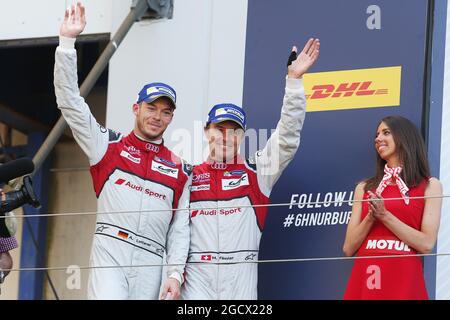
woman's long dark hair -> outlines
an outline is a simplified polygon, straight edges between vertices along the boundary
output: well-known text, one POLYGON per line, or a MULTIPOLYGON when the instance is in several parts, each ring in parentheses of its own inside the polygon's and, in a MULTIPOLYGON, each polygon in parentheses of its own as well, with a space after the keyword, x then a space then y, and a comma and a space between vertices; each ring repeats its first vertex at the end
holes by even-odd
MULTIPOLYGON (((430 172, 426 149, 424 141, 417 128, 412 122, 407 119, 400 116, 387 116, 380 121, 380 125, 383 121, 389 128, 396 146, 396 151, 399 157, 399 162, 403 165, 403 169, 400 176, 409 188, 417 186, 424 178, 430 177, 430 172)), ((366 180, 365 191, 377 188, 384 175, 384 168, 386 163, 377 152, 376 155, 376 175, 366 180)))

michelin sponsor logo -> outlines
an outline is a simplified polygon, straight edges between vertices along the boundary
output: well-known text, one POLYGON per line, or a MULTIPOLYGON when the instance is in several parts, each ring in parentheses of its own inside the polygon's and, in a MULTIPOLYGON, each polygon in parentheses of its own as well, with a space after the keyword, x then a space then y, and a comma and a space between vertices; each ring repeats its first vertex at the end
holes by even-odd
POLYGON ((230 113, 236 116, 237 117, 242 121, 244 121, 244 115, 240 112, 232 108, 224 107, 226 108, 221 108, 216 110, 215 117, 217 117, 224 114, 230 114, 230 113))
POLYGON ((180 170, 170 167, 169 167, 161 163, 155 162, 157 161, 152 161, 152 166, 151 168, 152 170, 160 173, 174 178, 178 178, 178 171, 180 170))
POLYGON ((153 86, 155 87, 151 87, 147 88, 147 95, 151 95, 156 94, 161 95, 162 91, 163 92, 172 97, 173 101, 174 99, 175 101, 176 97, 172 91, 165 87, 161 86, 153 86))

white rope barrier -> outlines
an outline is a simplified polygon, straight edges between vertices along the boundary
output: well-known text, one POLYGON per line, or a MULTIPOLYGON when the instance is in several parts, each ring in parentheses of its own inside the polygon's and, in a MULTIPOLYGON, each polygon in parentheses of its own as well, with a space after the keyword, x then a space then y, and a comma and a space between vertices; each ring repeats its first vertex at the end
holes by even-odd
POLYGON ((345 257, 341 256, 337 257, 302 258, 282 259, 275 259, 231 262, 188 262, 184 264, 151 264, 129 265, 94 266, 81 266, 73 265, 58 267, 47 267, 25 268, 3 269, 3 271, 18 272, 57 271, 65 271, 71 268, 75 267, 81 270, 100 269, 132 268, 165 267, 170 267, 190 265, 225 265, 248 264, 284 263, 292 263, 334 261, 344 261, 366 259, 403 258, 416 257, 446 257, 450 256, 450 253, 430 253, 428 254, 412 254, 390 255, 364 256, 359 256, 345 257))
MULTIPOLYGON (((80 216, 99 215, 131 214, 135 214, 171 211, 180 211, 187 210, 191 211, 203 209, 204 210, 224 209, 243 208, 276 207, 293 206, 297 206, 301 205, 306 206, 311 205, 319 205, 339 203, 339 204, 360 202, 362 203, 372 201, 367 199, 365 200, 345 200, 327 201, 305 202, 275 203, 267 204, 245 205, 222 206, 195 208, 183 208, 161 209, 137 210, 107 211, 72 212, 64 213, 48 213, 24 215, 15 215, 16 218, 29 218, 52 217, 80 216)), ((441 196, 429 196, 409 197, 409 199, 427 199, 446 198, 450 198, 450 195, 445 195, 441 196)), ((400 197, 396 198, 385 198, 378 201, 388 201, 403 200, 403 198, 400 197)), ((0 217, 0 219, 4 219, 7 217, 0 217)))

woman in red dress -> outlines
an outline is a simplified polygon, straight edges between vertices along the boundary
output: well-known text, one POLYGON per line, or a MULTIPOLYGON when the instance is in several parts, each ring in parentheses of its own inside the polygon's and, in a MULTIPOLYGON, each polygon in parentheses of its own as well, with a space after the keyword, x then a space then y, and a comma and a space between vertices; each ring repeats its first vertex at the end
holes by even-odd
POLYGON ((354 202, 343 249, 346 256, 389 256, 385 258, 356 258, 347 286, 344 299, 428 299, 424 278, 421 257, 413 256, 401 256, 432 252, 435 245, 439 226, 442 198, 442 185, 436 178, 431 178, 424 141, 413 123, 401 116, 390 116, 383 119, 378 126, 374 143, 377 154, 376 175, 357 185, 354 195, 354 202), (429 198, 415 198, 424 196, 429 198))

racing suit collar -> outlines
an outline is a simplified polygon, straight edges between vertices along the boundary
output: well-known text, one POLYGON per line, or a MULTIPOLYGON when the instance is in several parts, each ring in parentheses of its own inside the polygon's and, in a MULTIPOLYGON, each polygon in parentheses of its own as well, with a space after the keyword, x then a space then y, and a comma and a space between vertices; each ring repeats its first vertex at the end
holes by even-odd
POLYGON ((142 151, 158 153, 164 145, 164 141, 163 139, 155 141, 147 141, 137 135, 136 135, 133 130, 128 136, 132 145, 142 151))

